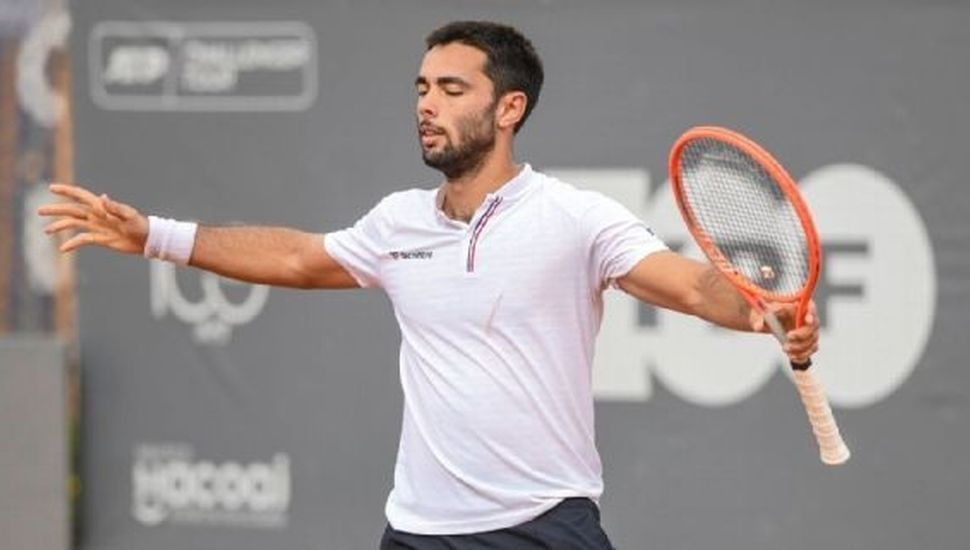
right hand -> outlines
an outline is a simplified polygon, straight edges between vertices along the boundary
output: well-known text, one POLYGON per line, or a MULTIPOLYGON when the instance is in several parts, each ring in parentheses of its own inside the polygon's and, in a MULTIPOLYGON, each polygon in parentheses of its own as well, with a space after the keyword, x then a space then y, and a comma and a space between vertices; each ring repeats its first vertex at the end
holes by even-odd
POLYGON ((55 183, 49 186, 50 192, 68 200, 59 203, 46 205, 39 208, 37 214, 47 217, 58 218, 44 229, 49 236, 68 231, 82 231, 67 238, 59 247, 60 252, 66 253, 87 245, 98 245, 121 253, 139 254, 143 252, 149 229, 148 219, 131 206, 113 200, 104 194, 98 196, 82 187, 55 183))

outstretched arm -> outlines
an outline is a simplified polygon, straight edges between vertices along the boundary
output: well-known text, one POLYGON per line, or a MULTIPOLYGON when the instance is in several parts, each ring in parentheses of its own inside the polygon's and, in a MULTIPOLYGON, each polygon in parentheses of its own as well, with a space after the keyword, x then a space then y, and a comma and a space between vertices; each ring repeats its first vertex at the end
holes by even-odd
MULTIPOLYGON (((751 308, 748 304, 724 277, 711 265, 691 260, 673 252, 665 251, 651 254, 642 260, 628 273, 617 280, 618 286, 627 293, 647 303, 699 317, 722 327, 743 331, 768 332, 763 316, 751 308)), ((787 339, 784 350, 795 363, 803 363, 817 351, 819 325, 813 302, 810 307, 803 325, 795 330, 795 306, 791 304, 770 304, 771 309, 788 330, 787 339)))
MULTIPOLYGON (((281 227, 200 227, 196 232, 189 265, 247 282, 297 288, 354 288, 358 286, 354 278, 328 254, 323 244, 324 236, 281 227)), ((38 214, 56 219, 45 230, 51 235, 69 231, 80 231, 60 245, 60 251, 66 253, 86 245, 95 245, 126 254, 142 254, 149 234, 149 221, 137 209, 103 195, 98 196, 81 187, 53 183, 49 190, 67 201, 40 207, 38 214)))

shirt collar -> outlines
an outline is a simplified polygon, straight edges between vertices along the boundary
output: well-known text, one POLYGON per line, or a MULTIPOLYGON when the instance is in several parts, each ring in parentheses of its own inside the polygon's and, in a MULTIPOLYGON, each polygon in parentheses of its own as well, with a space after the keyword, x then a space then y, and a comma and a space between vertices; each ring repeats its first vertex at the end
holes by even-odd
POLYGON ((534 173, 529 163, 524 163, 522 168, 518 174, 495 191, 486 195, 486 200, 495 197, 502 197, 503 200, 513 200, 521 197, 529 186, 534 173))
MULTIPOLYGON (((485 200, 487 203, 497 197, 501 198, 503 202, 515 200, 523 196, 530 187, 529 183, 532 179, 535 173, 529 163, 524 163, 519 173, 496 190, 486 195, 485 200)), ((443 184, 438 190, 436 197, 436 208, 440 213, 444 200, 444 191, 447 184, 443 184)))

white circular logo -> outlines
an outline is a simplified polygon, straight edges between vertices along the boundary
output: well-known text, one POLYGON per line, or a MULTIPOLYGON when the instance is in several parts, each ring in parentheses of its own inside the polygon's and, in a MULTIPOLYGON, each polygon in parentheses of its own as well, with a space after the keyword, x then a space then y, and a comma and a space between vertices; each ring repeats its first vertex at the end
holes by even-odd
POLYGON ((150 287, 152 312, 155 318, 163 318, 167 312, 171 312, 177 319, 194 326, 194 335, 197 342, 211 344, 227 344, 230 338, 233 326, 249 323, 262 311, 268 298, 269 288, 262 285, 248 285, 249 291, 245 299, 238 303, 229 300, 222 288, 222 281, 238 285, 241 284, 208 272, 197 271, 200 281, 202 297, 199 301, 191 302, 185 297, 180 288, 176 276, 176 265, 161 261, 151 261, 151 274, 150 287))
MULTIPOLYGON (((935 313, 936 277, 931 244, 919 213, 894 181, 865 166, 847 164, 824 167, 803 178, 801 188, 814 214, 823 244, 823 270, 815 296, 823 326, 820 351, 815 358, 818 374, 834 406, 863 407, 885 398, 903 383, 915 367, 927 342, 935 313)), ((787 363, 773 338, 723 330, 693 318, 669 311, 652 309, 619 292, 608 292, 594 368, 594 393, 599 400, 649 400, 653 376, 669 390, 694 404, 713 406, 736 403, 757 392, 780 367, 788 373, 787 363)), ((649 198, 649 175, 640 169, 592 170, 555 170, 553 174, 581 187, 598 190, 620 201, 645 220, 673 248, 690 257, 703 258, 690 237, 666 184, 649 198)))

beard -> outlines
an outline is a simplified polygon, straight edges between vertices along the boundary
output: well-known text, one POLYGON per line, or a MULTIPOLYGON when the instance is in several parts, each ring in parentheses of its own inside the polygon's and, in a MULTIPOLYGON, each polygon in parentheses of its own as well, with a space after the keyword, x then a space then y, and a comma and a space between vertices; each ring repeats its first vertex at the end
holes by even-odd
POLYGON ((449 135, 443 131, 439 134, 444 138, 445 143, 440 150, 422 150, 423 162, 428 166, 441 172, 450 180, 454 180, 478 170, 484 162, 486 157, 495 148, 496 138, 493 108, 490 107, 477 115, 470 115, 458 120, 456 127, 458 137, 456 146, 452 141, 449 135))

